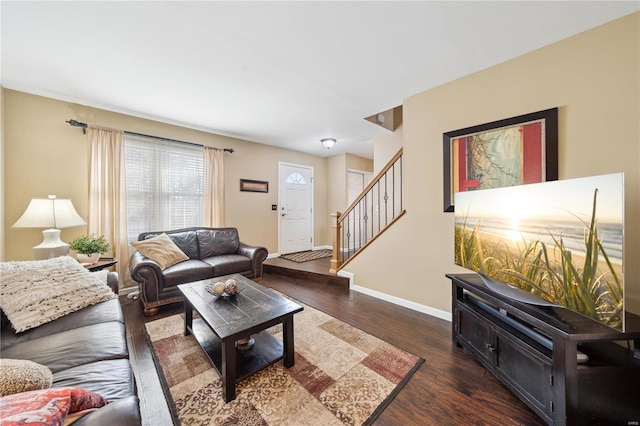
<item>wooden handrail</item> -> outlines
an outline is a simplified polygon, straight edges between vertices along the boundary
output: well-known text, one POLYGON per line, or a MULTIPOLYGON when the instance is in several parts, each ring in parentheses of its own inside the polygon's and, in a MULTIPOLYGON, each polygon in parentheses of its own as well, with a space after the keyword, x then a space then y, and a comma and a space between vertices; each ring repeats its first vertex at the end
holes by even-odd
POLYGON ((401 148, 392 158, 379 173, 375 176, 367 186, 348 208, 342 213, 341 217, 346 217, 357 205, 366 195, 369 191, 395 163, 403 154, 403 148, 401 148))

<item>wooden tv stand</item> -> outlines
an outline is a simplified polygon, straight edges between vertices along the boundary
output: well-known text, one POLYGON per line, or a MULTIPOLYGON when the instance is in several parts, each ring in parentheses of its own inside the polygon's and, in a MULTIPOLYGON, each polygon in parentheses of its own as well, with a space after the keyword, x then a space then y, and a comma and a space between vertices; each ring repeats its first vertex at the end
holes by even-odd
POLYGON ((626 334, 564 308, 527 304, 507 297, 487 287, 478 274, 446 274, 452 281, 453 342, 473 355, 493 374, 549 425, 583 425, 587 424, 640 425, 640 316, 627 316, 626 334), (578 363, 578 352, 587 355, 589 361, 578 363))

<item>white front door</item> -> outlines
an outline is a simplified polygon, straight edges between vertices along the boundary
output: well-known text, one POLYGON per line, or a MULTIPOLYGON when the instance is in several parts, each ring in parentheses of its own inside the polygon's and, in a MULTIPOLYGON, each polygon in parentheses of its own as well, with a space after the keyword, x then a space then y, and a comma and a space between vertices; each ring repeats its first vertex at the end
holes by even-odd
POLYGON ((283 254, 311 250, 313 245, 312 236, 313 221, 312 216, 313 206, 312 202, 313 198, 313 169, 309 167, 284 164, 280 163, 279 168, 279 253, 283 254))

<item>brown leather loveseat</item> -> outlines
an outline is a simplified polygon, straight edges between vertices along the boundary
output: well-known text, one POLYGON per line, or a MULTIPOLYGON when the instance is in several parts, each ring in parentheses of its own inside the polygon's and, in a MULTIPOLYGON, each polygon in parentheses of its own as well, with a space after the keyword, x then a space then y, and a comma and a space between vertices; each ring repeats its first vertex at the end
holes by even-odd
MULTIPOLYGON (((134 376, 130 362, 123 314, 119 300, 114 298, 81 309, 29 330, 17 333, 3 312, 0 344, 3 358, 36 362, 50 369, 53 377, 52 388, 61 388, 65 387, 82 388, 97 393, 107 399, 110 403, 86 415, 74 423, 79 426, 101 426, 105 425, 138 426, 142 423, 134 376)), ((108 272, 107 283, 115 293, 118 288, 118 277, 116 273, 108 272)), ((25 410, 35 408, 26 405, 25 410)))
POLYGON ((151 239, 166 234, 184 254, 184 260, 162 269, 160 264, 138 251, 131 256, 130 263, 131 278, 138 282, 145 315, 154 315, 161 305, 178 302, 183 300, 176 285, 236 273, 240 274, 259 282, 262 275, 263 263, 269 253, 265 247, 251 246, 240 242, 237 228, 217 228, 195 227, 168 231, 146 232, 138 236, 139 242, 151 239))

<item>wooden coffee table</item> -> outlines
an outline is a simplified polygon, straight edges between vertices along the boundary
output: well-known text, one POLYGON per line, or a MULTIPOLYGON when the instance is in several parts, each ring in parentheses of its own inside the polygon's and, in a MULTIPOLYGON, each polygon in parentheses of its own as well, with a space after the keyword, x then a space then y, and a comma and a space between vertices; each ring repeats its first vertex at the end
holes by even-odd
POLYGON ((184 284, 178 286, 185 299, 185 335, 193 334, 200 345, 221 376, 223 384, 223 396, 226 403, 236 398, 235 383, 282 359, 285 367, 289 368, 294 365, 294 338, 293 315, 303 310, 302 306, 238 274, 184 284), (216 298, 205 289, 206 284, 210 282, 224 281, 232 277, 247 286, 238 294, 229 298, 216 298), (236 349, 236 341, 250 337, 256 340, 253 347, 247 350, 236 349), (283 342, 264 330, 280 323, 283 325, 283 342), (193 310, 198 312, 200 318, 193 318, 193 310))

